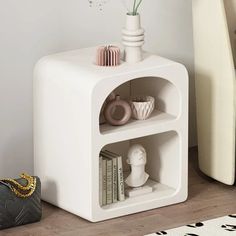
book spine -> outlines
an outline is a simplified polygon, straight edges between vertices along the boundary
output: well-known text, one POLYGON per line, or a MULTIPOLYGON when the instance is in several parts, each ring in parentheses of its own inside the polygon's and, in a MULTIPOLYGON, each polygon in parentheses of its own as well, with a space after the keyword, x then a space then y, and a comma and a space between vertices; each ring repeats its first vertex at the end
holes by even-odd
POLYGON ((117 163, 117 159, 115 156, 113 159, 113 194, 112 192, 113 199, 113 203, 117 202, 118 198, 117 200, 118 194, 118 178, 117 163))
POLYGON ((117 156, 118 172, 118 200, 121 201, 125 200, 124 187, 124 182, 123 171, 122 162, 122 158, 120 155, 118 158, 117 156))
POLYGON ((103 198, 102 200, 103 194, 103 173, 102 168, 103 170, 102 166, 103 162, 102 157, 101 155, 99 158, 99 203, 101 207, 103 204, 103 198))
POLYGON ((106 181, 107 177, 106 173, 107 165, 107 160, 104 158, 102 158, 102 205, 106 205, 107 203, 106 194, 107 196, 107 186, 106 181))
POLYGON ((101 155, 111 160, 112 160, 112 166, 113 164, 112 169, 112 201, 113 203, 117 202, 118 196, 118 175, 117 168, 118 170, 117 165, 117 156, 112 155, 112 154, 105 150, 101 152, 101 155))
POLYGON ((107 159, 107 176, 106 180, 107 186, 107 195, 106 193, 107 204, 111 204, 112 202, 112 189, 113 191, 112 184, 113 180, 112 175, 112 171, 113 173, 112 169, 113 163, 111 159, 107 159))

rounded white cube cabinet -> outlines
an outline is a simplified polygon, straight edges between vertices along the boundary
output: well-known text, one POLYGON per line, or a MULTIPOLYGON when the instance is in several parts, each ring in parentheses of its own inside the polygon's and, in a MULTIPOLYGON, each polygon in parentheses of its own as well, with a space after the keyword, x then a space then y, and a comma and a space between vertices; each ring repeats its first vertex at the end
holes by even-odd
POLYGON ((187 199, 187 188, 188 138, 188 75, 184 66, 180 64, 152 54, 145 54, 143 61, 135 64, 124 63, 116 67, 99 67, 94 64, 94 56, 97 48, 88 48, 48 56, 41 59, 36 65, 34 79, 34 144, 35 174, 41 178, 42 184, 42 199, 79 216, 94 222, 108 219, 164 206, 181 202, 187 199), (149 183, 153 186, 153 192, 135 197, 127 198, 123 201, 104 206, 99 205, 99 155, 101 150, 105 148, 118 153, 123 156, 124 168, 126 170, 125 161, 128 149, 134 143, 142 144, 146 148, 147 154, 146 172, 150 175, 149 183), (117 127, 106 124, 99 124, 99 119, 102 106, 108 95, 114 91, 123 98, 143 94, 155 97, 156 107, 150 118, 143 121, 131 120, 125 125, 117 127))

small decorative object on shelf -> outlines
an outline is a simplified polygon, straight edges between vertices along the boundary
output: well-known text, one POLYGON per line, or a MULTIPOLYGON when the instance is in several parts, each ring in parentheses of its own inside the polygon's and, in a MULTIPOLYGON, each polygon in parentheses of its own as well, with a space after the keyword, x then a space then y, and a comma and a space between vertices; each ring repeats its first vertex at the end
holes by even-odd
MULTIPOLYGON (((101 109, 99 120, 99 124, 101 125, 105 123, 106 123, 104 115, 104 111, 105 107, 110 101, 114 100, 116 96, 114 92, 111 92, 107 98, 106 99, 101 109)), ((113 114, 115 110, 114 108, 111 112, 111 114, 113 114)))
POLYGON ((112 125, 117 126, 123 125, 127 123, 130 120, 131 116, 131 109, 129 103, 124 100, 121 99, 119 95, 116 95, 115 99, 114 99, 108 103, 105 107, 104 112, 104 116, 107 122, 112 125), (112 116, 117 108, 117 107, 121 107, 123 110, 123 116, 120 118, 119 119, 112 116))
POLYGON ((124 60, 129 63, 136 63, 142 60, 142 47, 144 43, 144 29, 141 28, 140 18, 140 14, 138 12, 138 8, 139 8, 142 1, 143 0, 134 0, 133 3, 132 10, 128 9, 128 12, 126 16, 126 22, 125 27, 122 31, 123 36, 122 38, 123 44, 125 47, 124 60))
POLYGON ((141 96, 137 97, 134 97, 130 102, 130 104, 132 112, 132 116, 134 119, 141 120, 145 120, 150 116, 154 109, 155 105, 155 98, 151 96, 141 96))
POLYGON ((24 173, 20 175, 21 178, 16 180, 12 179, 4 179, 0 180, 0 230, 3 229, 35 222, 39 221, 42 215, 41 198, 41 185, 39 177, 34 177, 24 173))
POLYGON ((97 49, 96 62, 97 65, 102 66, 118 66, 120 63, 120 50, 119 48, 115 46, 110 45, 108 46, 102 46, 97 49))
POLYGON ((127 162, 131 167, 131 171, 130 175, 126 178, 125 183, 132 188, 126 189, 126 195, 130 197, 152 192, 152 187, 143 185, 148 181, 149 176, 145 171, 145 167, 147 160, 147 156, 145 148, 142 145, 136 144, 132 146, 131 146, 128 152, 128 157, 127 162))

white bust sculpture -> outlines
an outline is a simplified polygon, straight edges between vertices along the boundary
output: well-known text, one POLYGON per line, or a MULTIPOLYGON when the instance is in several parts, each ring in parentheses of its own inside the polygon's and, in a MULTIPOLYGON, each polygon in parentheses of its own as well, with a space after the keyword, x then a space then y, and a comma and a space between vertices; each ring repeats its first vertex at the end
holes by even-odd
POLYGON ((143 186, 146 182, 148 180, 149 176, 145 171, 145 167, 147 159, 146 158, 146 151, 142 145, 140 145, 136 144, 136 145, 131 146, 128 152, 128 157, 127 162, 130 166, 131 164, 131 172, 130 174, 125 181, 128 186, 133 187, 139 187, 143 186))

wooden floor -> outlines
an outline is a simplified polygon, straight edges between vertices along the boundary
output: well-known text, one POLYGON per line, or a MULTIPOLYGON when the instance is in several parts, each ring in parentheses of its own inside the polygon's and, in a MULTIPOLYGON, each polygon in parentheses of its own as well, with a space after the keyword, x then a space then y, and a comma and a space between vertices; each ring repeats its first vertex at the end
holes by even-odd
POLYGON ((43 204, 43 218, 41 222, 29 225, 6 230, 0 232, 0 236, 84 236, 121 236, 125 235, 130 236, 140 236, 145 234, 167 229, 195 222, 223 216, 229 214, 236 213, 236 186, 226 186, 202 175, 197 168, 197 153, 196 149, 191 149, 189 157, 190 161, 189 166, 189 197, 187 201, 183 203, 171 206, 127 216, 99 223, 90 223, 87 221, 47 204, 43 204))

